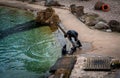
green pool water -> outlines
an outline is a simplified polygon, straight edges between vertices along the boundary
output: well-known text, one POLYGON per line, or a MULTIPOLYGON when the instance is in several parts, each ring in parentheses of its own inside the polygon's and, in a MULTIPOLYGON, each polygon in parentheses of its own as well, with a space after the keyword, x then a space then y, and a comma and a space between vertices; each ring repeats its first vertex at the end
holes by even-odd
MULTIPOLYGON (((21 32, 11 34, 1 39, 0 40, 0 78, 42 78, 42 76, 41 75, 48 71, 51 65, 52 66, 54 64, 58 57, 60 57, 61 53, 61 47, 56 37, 55 32, 52 32, 49 27, 50 26, 43 26, 41 27, 35 28, 21 32)), ((11 28, 18 24, 21 24, 29 21, 34 19, 34 18, 33 14, 30 13, 25 11, 16 9, 15 8, 1 7, 0 5, 0 31, 3 31, 9 28, 11 28)))

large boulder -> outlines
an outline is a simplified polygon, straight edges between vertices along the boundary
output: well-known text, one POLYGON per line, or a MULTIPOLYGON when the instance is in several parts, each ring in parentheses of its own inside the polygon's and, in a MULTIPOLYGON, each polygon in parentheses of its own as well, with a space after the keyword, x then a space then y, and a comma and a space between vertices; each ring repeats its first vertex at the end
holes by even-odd
POLYGON ((86 17, 85 20, 85 24, 89 26, 94 26, 97 22, 96 18, 90 17, 86 17))
POLYGON ((44 23, 45 22, 45 18, 44 15, 45 11, 43 9, 41 12, 40 10, 37 14, 36 20, 35 21, 39 23, 44 23))
POLYGON ((63 6, 65 5, 61 5, 58 1, 50 0, 46 0, 45 5, 46 6, 63 6))
POLYGON ((70 5, 70 9, 72 14, 75 14, 76 12, 76 6, 77 5, 74 4, 70 5))
POLYGON ((91 1, 89 0, 80 0, 83 1, 91 1))
POLYGON ((107 23, 101 21, 97 23, 94 27, 96 29, 102 30, 103 29, 108 29, 109 27, 107 24, 107 23))
POLYGON ((58 28, 57 25, 61 20, 60 20, 58 15, 56 14, 54 9, 50 7, 49 8, 45 8, 47 9, 41 11, 37 13, 36 22, 42 24, 49 24, 49 25, 53 31, 58 28))
POLYGON ((76 9, 76 16, 79 17, 83 15, 84 15, 84 6, 77 6, 76 9))
POLYGON ((109 25, 111 30, 114 31, 120 32, 120 22, 119 22, 115 20, 110 20, 108 24, 109 25))
POLYGON ((42 23, 46 23, 51 24, 60 22, 59 16, 56 14, 54 9, 50 7, 49 8, 45 8, 47 9, 41 11, 37 13, 36 22, 42 23))
POLYGON ((98 14, 92 13, 87 13, 85 14, 79 18, 82 22, 89 26, 94 26, 99 22, 101 21, 106 22, 104 19, 100 18, 98 14))
POLYGON ((84 6, 76 6, 75 4, 71 4, 73 5, 70 5, 70 9, 72 14, 76 15, 78 17, 82 17, 80 16, 84 15, 84 6))
POLYGON ((60 20, 58 15, 56 14, 55 14, 50 21, 50 27, 52 31, 56 31, 54 30, 58 29, 58 23, 62 20, 60 20))
POLYGON ((96 19, 100 16, 98 14, 92 13, 86 13, 86 14, 80 17, 80 20, 86 24, 86 25, 90 26, 94 26, 97 22, 97 20, 96 19))

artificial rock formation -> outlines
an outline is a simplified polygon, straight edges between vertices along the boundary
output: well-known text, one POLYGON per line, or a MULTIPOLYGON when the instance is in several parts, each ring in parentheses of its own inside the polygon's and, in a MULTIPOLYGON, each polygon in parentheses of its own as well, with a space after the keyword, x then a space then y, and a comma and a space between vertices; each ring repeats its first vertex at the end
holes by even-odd
POLYGON ((46 6, 63 6, 65 5, 61 5, 58 1, 50 0, 46 0, 45 5, 46 6))
POLYGON ((45 8, 47 9, 41 11, 37 13, 36 22, 42 24, 48 24, 53 32, 54 31, 57 29, 58 29, 58 24, 60 21, 59 16, 56 14, 54 9, 50 7, 49 8, 45 8))
POLYGON ((109 27, 107 24, 107 23, 101 21, 97 23, 94 27, 96 29, 102 30, 103 29, 108 29, 109 27))
POLYGON ((89 0, 80 0, 83 1, 91 1, 89 0))
POLYGON ((86 14, 80 17, 80 20, 86 24, 86 25, 91 26, 95 26, 93 25, 97 24, 97 18, 100 16, 98 14, 92 13, 86 13, 86 14))
POLYGON ((77 5, 73 4, 71 6, 70 4, 70 9, 72 14, 76 13, 76 6, 77 5))
POLYGON ((72 14, 76 15, 78 17, 82 17, 80 16, 84 15, 84 6, 76 6, 75 4, 71 4, 73 5, 70 5, 70 9, 72 14))
POLYGON ((52 27, 55 28, 53 27, 57 27, 57 25, 60 21, 59 16, 56 14, 54 9, 50 7, 49 8, 45 8, 47 9, 41 11, 37 13, 36 22, 39 23, 44 24, 48 24, 52 27))
POLYGON ((110 20, 108 24, 111 30, 114 31, 120 32, 120 23, 118 21, 114 20, 110 20))
POLYGON ((98 14, 92 13, 87 13, 85 14, 79 18, 82 22, 89 26, 95 26, 98 22, 102 22, 107 23, 104 19, 100 18, 98 14))

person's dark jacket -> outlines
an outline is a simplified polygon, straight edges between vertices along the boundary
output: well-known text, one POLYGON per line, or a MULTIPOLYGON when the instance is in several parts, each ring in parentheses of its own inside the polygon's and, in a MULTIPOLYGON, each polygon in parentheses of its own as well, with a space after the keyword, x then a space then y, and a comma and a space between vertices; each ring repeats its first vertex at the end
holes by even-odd
POLYGON ((71 30, 67 31, 66 35, 68 35, 68 38, 71 42, 72 40, 72 36, 75 40, 76 41, 77 41, 78 35, 78 33, 74 30, 71 30))

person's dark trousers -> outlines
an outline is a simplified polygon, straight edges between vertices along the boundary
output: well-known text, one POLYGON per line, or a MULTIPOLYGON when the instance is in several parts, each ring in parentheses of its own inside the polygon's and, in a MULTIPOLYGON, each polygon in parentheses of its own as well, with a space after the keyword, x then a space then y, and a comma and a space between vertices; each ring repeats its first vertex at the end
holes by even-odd
POLYGON ((66 49, 66 45, 64 45, 62 49, 62 56, 65 56, 68 52, 66 49))

